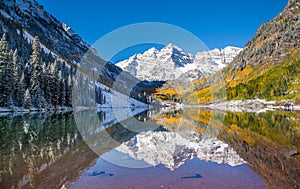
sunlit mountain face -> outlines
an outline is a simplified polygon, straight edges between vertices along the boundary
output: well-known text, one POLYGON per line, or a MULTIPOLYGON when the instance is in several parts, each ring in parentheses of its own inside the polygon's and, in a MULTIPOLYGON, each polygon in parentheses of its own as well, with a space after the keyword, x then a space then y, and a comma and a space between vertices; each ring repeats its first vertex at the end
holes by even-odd
POLYGON ((173 44, 168 44, 159 50, 155 48, 150 48, 146 51, 141 54, 136 54, 123 61, 116 63, 117 66, 121 68, 125 71, 136 77, 141 80, 150 81, 172 81, 176 80, 185 81, 190 81, 203 78, 216 72, 227 66, 242 49, 237 47, 233 47, 229 46, 223 49, 214 49, 209 51, 199 52, 194 56, 190 53, 186 52, 179 47, 173 44))

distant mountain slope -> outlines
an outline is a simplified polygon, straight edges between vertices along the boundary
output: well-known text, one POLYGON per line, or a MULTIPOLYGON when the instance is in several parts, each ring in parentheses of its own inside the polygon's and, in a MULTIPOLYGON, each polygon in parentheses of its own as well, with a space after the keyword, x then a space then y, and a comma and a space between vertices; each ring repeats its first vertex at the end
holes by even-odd
POLYGON ((300 45, 300 0, 290 0, 284 10, 278 15, 273 19, 268 22, 261 25, 254 36, 246 45, 243 50, 234 60, 231 67, 231 71, 234 70, 243 70, 246 66, 251 65, 256 66, 268 62, 272 64, 280 63, 285 60, 286 55, 290 53, 292 49, 299 49, 300 45))
POLYGON ((172 81, 177 79, 186 81, 190 81, 195 79, 199 79, 209 75, 223 68, 229 64, 233 59, 242 49, 235 47, 227 47, 224 49, 215 49, 211 51, 205 52, 200 52, 195 55, 195 57, 192 55, 183 51, 180 47, 172 44, 169 44, 160 50, 153 48, 146 51, 142 54, 136 54, 128 59, 115 64, 125 71, 131 74, 141 80, 152 81, 172 81))
POLYGON ((28 34, 33 36, 38 35, 42 43, 50 49, 57 52, 66 59, 74 63, 78 63, 83 55, 90 47, 87 43, 83 41, 79 35, 74 32, 71 32, 71 29, 67 30, 65 29, 69 28, 64 24, 60 22, 54 17, 50 14, 45 11, 42 5, 40 5, 37 1, 33 0, 18 0, 14 1, 1 1, 1 11, 0 9, 1 17, 1 21, 4 22, 4 27, 11 27, 9 28, 15 27, 27 37, 29 37, 28 34))
POLYGON ((248 42, 244 48, 228 67, 223 70, 202 80, 195 81, 191 87, 194 88, 183 95, 188 103, 200 103, 221 100, 217 98, 213 99, 212 96, 218 96, 218 94, 212 94, 212 88, 216 92, 221 91, 220 86, 226 89, 227 100, 232 100, 261 98, 269 100, 281 100, 285 99, 295 101, 300 100, 300 69, 299 71, 300 63, 300 0, 290 0, 285 8, 280 14, 270 21, 261 25, 252 39, 248 42), (223 75, 225 77, 218 77, 223 75))

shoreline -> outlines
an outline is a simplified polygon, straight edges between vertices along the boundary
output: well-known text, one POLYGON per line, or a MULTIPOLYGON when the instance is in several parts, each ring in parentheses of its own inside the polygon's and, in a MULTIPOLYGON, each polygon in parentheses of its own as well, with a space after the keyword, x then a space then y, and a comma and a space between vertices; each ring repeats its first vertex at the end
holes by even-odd
POLYGON ((183 108, 197 108, 195 107, 202 108, 207 108, 211 109, 224 111, 241 112, 257 112, 257 113, 269 111, 281 110, 292 111, 296 111, 300 110, 300 105, 295 105, 293 101, 284 100, 280 101, 267 101, 263 99, 251 99, 249 100, 241 100, 225 101, 202 104, 195 105, 185 104, 182 105, 183 108))

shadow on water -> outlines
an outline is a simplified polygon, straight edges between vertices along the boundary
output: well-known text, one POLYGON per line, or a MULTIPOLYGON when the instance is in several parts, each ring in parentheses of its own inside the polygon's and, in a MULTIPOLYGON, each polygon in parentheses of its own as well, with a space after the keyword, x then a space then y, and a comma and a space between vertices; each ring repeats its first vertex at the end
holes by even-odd
MULTIPOLYGON (((149 164, 155 166, 162 165, 171 170, 184 170, 183 166, 196 157, 200 160, 225 164, 240 165, 245 162, 258 175, 267 188, 300 188, 299 180, 300 176, 300 114, 296 112, 267 112, 258 114, 250 113, 215 112, 210 110, 190 109, 182 111, 150 111, 138 112, 132 117, 128 115, 116 118, 115 114, 122 115, 122 112, 113 112, 108 108, 96 114, 85 111, 80 112, 75 116, 71 113, 22 115, 16 116, 8 115, 0 117, 0 134, 1 138, 0 153, 0 188, 59 188, 64 185, 68 187, 80 177, 115 178, 118 173, 105 170, 86 170, 96 163, 97 159, 104 154, 114 150, 127 154, 134 154, 136 158, 141 158, 149 164), (152 148, 136 148, 143 140, 154 147, 152 148), (159 155, 164 155, 168 161, 161 160, 159 155), (202 154, 204 143, 207 147, 206 152, 202 154), (177 147, 169 151, 164 151, 173 146, 177 147)), ((207 177, 201 173, 190 172, 179 176, 183 180, 201 180, 207 177)), ((72 187, 80 186, 80 178, 72 187)), ((164 174, 171 174, 171 171, 164 174)), ((125 179, 125 183, 130 181, 125 179)))
POLYGON ((190 176, 180 177, 183 179, 195 179, 202 178, 201 174, 196 174, 192 176, 190 176))

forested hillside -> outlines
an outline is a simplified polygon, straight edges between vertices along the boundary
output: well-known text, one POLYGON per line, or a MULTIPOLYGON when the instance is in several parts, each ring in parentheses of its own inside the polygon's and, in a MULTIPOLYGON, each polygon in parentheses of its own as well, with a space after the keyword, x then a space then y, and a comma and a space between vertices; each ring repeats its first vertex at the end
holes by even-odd
POLYGON ((12 49, 9 45, 6 39, 6 34, 4 34, 0 42, 0 81, 1 79, 0 88, 0 107, 6 107, 8 111, 13 110, 20 110, 23 108, 30 110, 31 109, 43 110, 60 109, 64 109, 72 106, 72 88, 74 81, 74 77, 72 77, 71 71, 63 63, 56 60, 52 62, 47 62, 41 57, 46 57, 45 53, 41 50, 39 38, 36 36, 32 46, 32 54, 28 57, 24 57, 20 58, 18 51, 18 48, 12 49))

